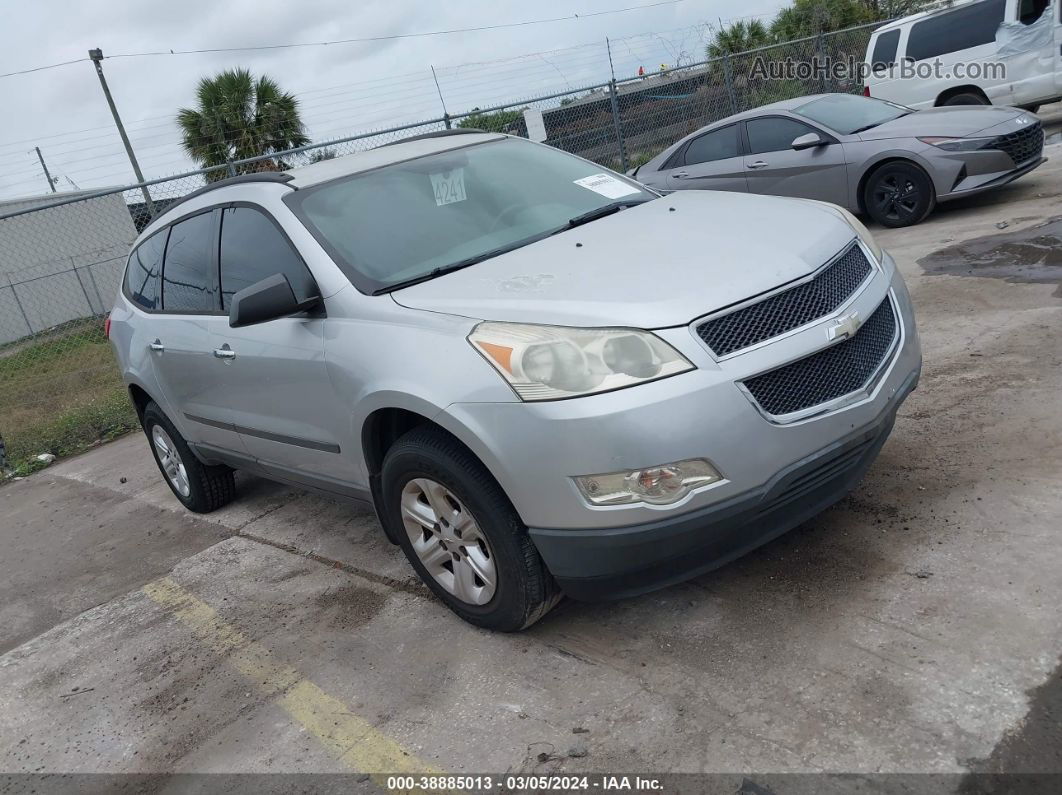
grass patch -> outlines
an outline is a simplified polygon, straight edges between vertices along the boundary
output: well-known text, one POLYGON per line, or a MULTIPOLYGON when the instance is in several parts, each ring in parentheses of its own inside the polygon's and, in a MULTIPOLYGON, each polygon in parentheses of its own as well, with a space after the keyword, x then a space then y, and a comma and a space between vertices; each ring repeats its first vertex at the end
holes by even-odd
POLYGON ((0 431, 7 448, 8 466, 19 476, 44 466, 34 458, 44 452, 60 457, 80 452, 99 440, 108 440, 138 427, 138 421, 121 378, 112 349, 97 318, 70 325, 45 337, 20 342, 0 350, 0 431))

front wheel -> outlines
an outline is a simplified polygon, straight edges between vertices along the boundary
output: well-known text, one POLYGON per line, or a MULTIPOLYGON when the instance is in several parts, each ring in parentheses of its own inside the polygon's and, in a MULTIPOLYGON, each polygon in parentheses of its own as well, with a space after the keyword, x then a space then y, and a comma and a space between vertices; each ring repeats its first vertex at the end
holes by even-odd
POLYGON ((970 105, 978 105, 982 106, 991 104, 986 97, 978 93, 972 92, 964 92, 953 95, 941 104, 945 106, 970 105))
POLYGON ((499 631, 518 631, 541 619, 559 600, 560 594, 511 503, 485 467, 455 439, 437 428, 417 428, 402 436, 387 453, 382 468, 382 512, 397 530, 403 551, 423 582, 457 615, 475 625, 499 631))
POLYGON ((922 169, 912 163, 894 162, 883 165, 870 176, 864 188, 864 205, 868 214, 876 221, 884 226, 894 228, 910 226, 921 222, 932 210, 936 203, 936 195, 932 181, 922 169))

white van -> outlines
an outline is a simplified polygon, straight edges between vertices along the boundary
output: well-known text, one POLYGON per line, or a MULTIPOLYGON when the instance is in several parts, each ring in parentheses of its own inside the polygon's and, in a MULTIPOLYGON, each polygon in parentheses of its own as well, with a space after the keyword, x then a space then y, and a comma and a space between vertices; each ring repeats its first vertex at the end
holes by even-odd
POLYGON ((1062 98, 1062 0, 958 0, 891 22, 877 29, 869 40, 866 58, 868 70, 863 94, 919 109, 944 105, 986 104, 1019 106, 1035 112, 1039 106, 1062 98))

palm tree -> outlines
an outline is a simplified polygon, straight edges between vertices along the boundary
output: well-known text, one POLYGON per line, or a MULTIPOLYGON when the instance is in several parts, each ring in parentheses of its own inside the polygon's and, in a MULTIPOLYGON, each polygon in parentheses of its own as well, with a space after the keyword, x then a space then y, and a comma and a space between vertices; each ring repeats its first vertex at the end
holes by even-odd
POLYGON ((706 54, 709 59, 721 58, 725 55, 734 55, 765 46, 773 42, 767 28, 761 21, 754 19, 749 21, 739 20, 717 32, 712 41, 708 46, 706 54))
MULTIPOLYGON (((298 102, 294 95, 283 92, 275 81, 264 75, 255 80, 249 70, 237 68, 201 80, 197 88, 197 109, 181 108, 176 116, 183 135, 183 146, 187 154, 204 168, 222 166, 235 160, 277 153, 308 144, 310 140, 299 117, 298 102)), ((284 169, 286 165, 280 159, 271 158, 235 167, 241 173, 284 169)), ((227 176, 223 171, 208 172, 208 179, 218 179, 227 176)))

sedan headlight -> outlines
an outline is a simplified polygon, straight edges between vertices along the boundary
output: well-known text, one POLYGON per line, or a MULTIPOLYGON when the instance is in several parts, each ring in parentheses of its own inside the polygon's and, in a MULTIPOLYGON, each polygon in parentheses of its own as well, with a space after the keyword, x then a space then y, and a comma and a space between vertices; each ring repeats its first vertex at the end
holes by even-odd
POLYGON ((949 137, 919 137, 918 140, 924 143, 929 144, 946 151, 957 152, 964 152, 977 151, 983 148, 994 139, 989 137, 973 138, 949 137))
POLYGON ((619 328, 594 329, 496 322, 483 322, 476 326, 467 339, 507 381, 521 399, 528 401, 554 400, 614 390, 654 380, 694 369, 693 365, 673 348, 655 335, 643 331, 619 328))

